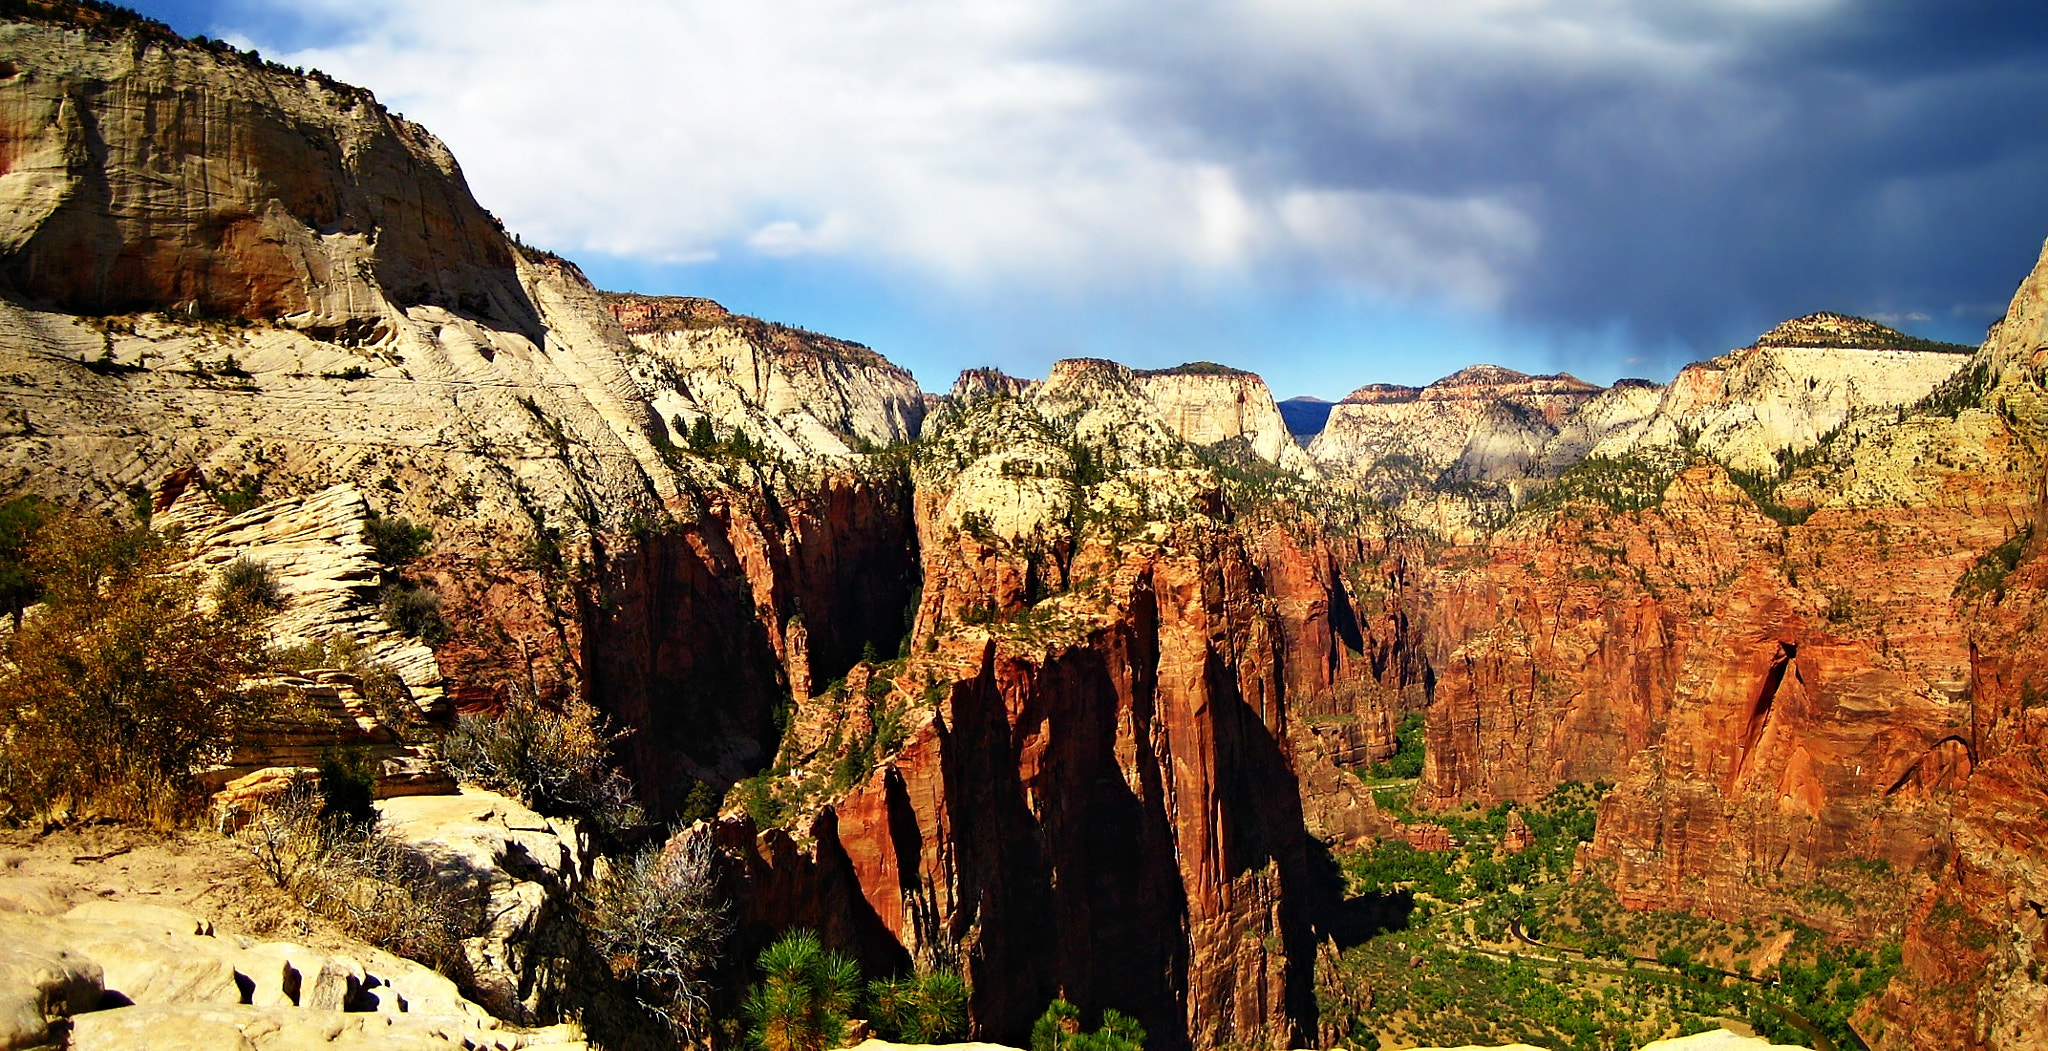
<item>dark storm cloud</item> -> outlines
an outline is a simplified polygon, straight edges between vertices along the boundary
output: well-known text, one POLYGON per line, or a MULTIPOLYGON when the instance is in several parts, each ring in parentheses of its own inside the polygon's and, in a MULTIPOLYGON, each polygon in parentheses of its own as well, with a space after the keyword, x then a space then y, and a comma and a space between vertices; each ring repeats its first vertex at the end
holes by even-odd
POLYGON ((1484 195, 1514 203, 1541 231, 1536 250, 1507 275, 1502 306, 1510 315, 1571 330, 1623 323, 1637 340, 1701 352, 1743 341, 1777 319, 1818 309, 1929 314, 1940 334, 1975 336, 1997 313, 2048 231, 2048 7, 1887 2, 1794 12, 1752 5, 1646 4, 1582 17, 1560 6, 1444 4, 1434 15, 1390 6, 1349 12, 1298 5, 1213 5, 1164 27, 1135 9, 1097 23, 1065 46, 1125 75, 1131 127, 1151 128, 1175 151, 1227 159, 1250 177, 1329 190, 1392 191, 1446 197, 1484 195))

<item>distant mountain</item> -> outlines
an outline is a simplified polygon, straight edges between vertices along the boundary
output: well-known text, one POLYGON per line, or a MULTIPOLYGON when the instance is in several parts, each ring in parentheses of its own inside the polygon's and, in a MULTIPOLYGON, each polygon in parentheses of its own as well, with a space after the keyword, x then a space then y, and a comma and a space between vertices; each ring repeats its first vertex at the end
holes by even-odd
POLYGON ((1304 447, 1323 429, 1329 417, 1333 403, 1322 399, 1309 396, 1300 396, 1279 402, 1277 406, 1290 433, 1304 447))

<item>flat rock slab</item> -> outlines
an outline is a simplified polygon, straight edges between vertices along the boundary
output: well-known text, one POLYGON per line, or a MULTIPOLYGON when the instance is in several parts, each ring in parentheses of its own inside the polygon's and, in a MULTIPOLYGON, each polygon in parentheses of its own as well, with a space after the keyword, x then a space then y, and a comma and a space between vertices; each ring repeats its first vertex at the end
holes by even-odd
POLYGON ((298 1051, 302 1049, 378 1051, 585 1051, 587 1046, 570 1027, 521 1032, 494 1029, 473 1019, 337 1012, 245 1005, 158 1004, 132 1006, 90 1013, 73 1018, 70 1051, 298 1051))

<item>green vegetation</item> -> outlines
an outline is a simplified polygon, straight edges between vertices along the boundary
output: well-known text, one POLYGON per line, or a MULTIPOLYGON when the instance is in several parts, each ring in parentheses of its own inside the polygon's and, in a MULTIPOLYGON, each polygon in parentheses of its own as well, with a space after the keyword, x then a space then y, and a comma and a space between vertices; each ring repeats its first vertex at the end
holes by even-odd
POLYGON ((428 550, 432 541, 432 530, 424 525, 415 525, 407 517, 386 517, 373 510, 365 521, 361 537, 371 549, 372 557, 385 568, 395 570, 416 560, 428 550))
POLYGON ((1555 510, 1575 502, 1598 502, 1616 513, 1646 510, 1661 505, 1665 491, 1677 474, 1677 467, 1664 458, 1642 452, 1633 452, 1621 457, 1590 456, 1567 470, 1553 483, 1523 505, 1522 511, 1528 513, 1555 510))
MULTIPOLYGON (((1623 963, 1652 957, 1677 970, 1714 999, 1719 1015, 1744 1019, 1763 1035, 1806 1045, 1812 1039, 1790 1019, 1802 1017, 1838 1048, 1861 1047, 1847 1020, 1866 998, 1880 991, 1901 963, 1899 943, 1883 938, 1863 946, 1835 943, 1813 928, 1791 921, 1764 920, 1730 924, 1684 913, 1631 911, 1622 907, 1611 891, 1595 879, 1571 886, 1539 919, 1532 917, 1528 932, 1546 943, 1623 963), (1782 959, 1765 971, 1776 983, 1748 983, 1727 976, 1729 972, 1746 974, 1765 947, 1784 941, 1782 959)), ((1874 861, 1837 866, 1846 879, 1885 880, 1890 868, 1874 861)), ((1841 893, 1819 884, 1803 891, 1849 902, 1841 893)))
POLYGON ((1908 334, 1867 318, 1825 311, 1779 324, 1751 346, 1839 348, 1920 351, 1959 354, 1973 354, 1978 348, 1973 346, 1933 340, 1908 334), (1810 324, 1816 321, 1835 322, 1825 330, 1810 324))
POLYGON ((1083 1029, 1080 1008, 1062 998, 1054 1000, 1032 1027, 1029 1051, 1142 1051, 1146 1033, 1137 1021, 1112 1008, 1103 1008, 1097 1029, 1091 1032, 1083 1029))
MULTIPOLYGON (((1846 1021, 1861 1002, 1881 988, 1900 962, 1896 942, 1846 946, 1794 923, 1725 924, 1689 914, 1628 911, 1596 875, 1571 882, 1578 848, 1593 836, 1596 804, 1607 788, 1567 782, 1530 807, 1503 804, 1433 815, 1413 812, 1410 785, 1375 788, 1380 805, 1411 826, 1425 822, 1443 827, 1453 848, 1434 852, 1391 841, 1338 855, 1350 903, 1377 916, 1364 938, 1319 965, 1319 1009, 1348 1047, 1378 1048, 1384 1040, 1446 1046, 1524 1042, 1571 1051, 1626 1051, 1656 1039, 1715 1028, 1721 1019, 1739 1020, 1776 1039, 1814 1047, 1801 1019, 1840 1048, 1859 1047, 1846 1021), (1783 942, 1774 984, 1739 978, 1767 947, 1783 942), (1527 845, 1514 853, 1504 849, 1508 829, 1516 817, 1527 830, 1527 845)), ((1856 890, 1861 884, 1888 885, 1889 869, 1870 861, 1829 869, 1829 882, 1807 889, 1849 909, 1884 908, 1856 890)))
POLYGON ((0 600, 10 615, 15 629, 20 631, 23 609, 39 599, 41 593, 31 560, 30 544, 38 530, 58 509, 40 497, 31 494, 9 500, 0 506, 0 600))
POLYGON ((1983 405, 1984 397, 1995 384, 1997 377, 1989 362, 1979 359, 1964 367, 1911 407, 1908 412, 1915 415, 1933 415, 1955 418, 1967 409, 1978 408, 1983 405))
POLYGON ((826 952, 815 934, 804 930, 788 931, 761 953, 756 964, 763 973, 763 981, 751 987, 742 1009, 750 1024, 749 1043, 763 1051, 817 1051, 844 1046, 848 1020, 862 988, 859 970, 851 960, 839 954, 826 952))
POLYGON ((552 708, 524 694, 515 694, 496 716, 462 715, 443 743, 443 755, 461 780, 516 796, 542 815, 576 817, 603 834, 615 834, 640 823, 642 817, 629 780, 609 763, 610 748, 619 739, 596 708, 579 697, 552 708))
POLYGON ((202 482, 203 487, 216 502, 231 515, 240 514, 253 508, 262 501, 263 480, 255 474, 242 473, 202 482))
POLYGON ((248 727, 271 711, 274 698, 241 685, 264 664, 259 608, 202 609, 198 576, 176 570, 183 552, 143 526, 123 527, 80 513, 14 505, 5 526, 16 531, 10 584, 12 602, 40 596, 42 607, 5 641, 7 663, 0 670, 0 819, 19 821, 76 819, 104 815, 174 826, 200 810, 193 779, 195 769, 226 754, 248 727))
POLYGON ((1959 579, 1954 592, 1959 598, 1974 599, 1989 594, 1996 601, 2003 601, 2005 580, 2017 567, 2031 538, 2032 527, 2030 523, 2023 525, 2001 544, 1982 555, 1959 579))
POLYGON ((1412 779, 1420 777, 1423 768, 1425 716, 1420 712, 1405 712, 1396 727, 1396 751, 1386 761, 1373 763, 1362 776, 1370 780, 1412 779))
POLYGON ((243 556, 230 563, 221 573, 214 591, 215 604, 223 610, 252 610, 275 611, 282 609, 284 604, 281 588, 274 574, 266 565, 243 556))
POLYGON ((886 1041, 914 1044, 939 1044, 955 1042, 965 1038, 969 988, 956 972, 944 967, 898 978, 883 978, 870 982, 868 988, 870 1021, 886 1041))
POLYGON ((401 579, 385 585, 380 594, 380 611, 388 626, 404 635, 417 638, 429 646, 444 644, 450 638, 450 631, 442 614, 439 593, 432 588, 401 579))
MULTIPOLYGON (((733 786, 737 802, 759 828, 786 826, 797 816, 861 783, 904 745, 914 724, 915 706, 935 707, 938 697, 928 692, 921 700, 896 689, 896 678, 902 674, 906 658, 874 663, 875 651, 871 643, 864 648, 865 685, 855 691, 844 678, 827 685, 814 701, 818 714, 829 720, 822 739, 812 738, 813 745, 806 754, 781 753, 770 768, 733 786)), ((791 704, 777 712, 778 731, 786 731, 791 704)))

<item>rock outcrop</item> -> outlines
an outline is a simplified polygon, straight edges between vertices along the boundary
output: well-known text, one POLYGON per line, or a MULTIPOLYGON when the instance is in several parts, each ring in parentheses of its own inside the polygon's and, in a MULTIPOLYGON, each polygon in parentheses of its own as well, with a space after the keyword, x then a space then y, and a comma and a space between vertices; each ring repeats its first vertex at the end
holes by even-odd
MULTIPOLYGON (((1133 1013, 1164 1046, 1293 1046, 1310 1025, 1309 977, 1319 901, 1308 868, 1307 813, 1332 826, 1370 819, 1370 803, 1347 791, 1316 745, 1315 723, 1355 728, 1372 759, 1391 751, 1390 713, 1421 695, 1387 547, 1324 533, 1305 518, 1229 512, 1242 496, 1201 460, 1129 369, 1086 361, 1061 363, 1039 388, 947 405, 932 420, 918 474, 923 593, 908 658, 898 671, 858 669, 839 689, 800 705, 777 766, 791 771, 761 788, 797 810, 784 829, 760 830, 734 815, 720 835, 743 860, 751 923, 760 931, 811 924, 881 968, 945 962, 971 978, 978 1032, 1019 1040, 1053 995, 1133 1013), (872 767, 846 760, 847 750, 877 746, 885 724, 899 727, 872 767)), ((1274 485, 1303 480, 1273 466, 1274 485)))
POLYGON ((1307 465, 1269 389, 1257 375, 1203 361, 1168 369, 1135 372, 1135 385, 1149 400, 1168 428, 1182 439, 1197 446, 1211 446, 1230 441, 1241 441, 1253 457, 1298 471, 1307 465))
POLYGON ((463 997, 452 980, 416 964, 367 947, 342 955, 289 943, 216 936, 210 924, 188 912, 157 905, 91 901, 55 915, 3 910, 9 944, 0 953, 0 1047, 64 1046, 78 1051, 141 1047, 179 1049, 238 1047, 266 1049, 420 1047, 456 1051, 534 1049, 580 1050, 586 1045, 574 1025, 520 1031, 463 997))
POLYGON ((1404 519, 1453 541, 1472 542, 1499 528, 1558 476, 1588 458, 1681 466, 1700 454, 1747 474, 1777 480, 1823 439, 1855 419, 1899 412, 1924 398, 1964 366, 1970 348, 1919 340, 1863 319, 1822 313, 1780 324, 1749 347, 1684 368, 1668 387, 1631 379, 1603 389, 1565 374, 1533 377, 1495 366, 1473 366, 1421 389, 1377 384, 1364 386, 1336 405, 1308 449, 1318 466, 1395 509, 1404 519))
POLYGON ((538 319, 516 275, 513 253, 494 220, 472 200, 447 149, 425 130, 389 113, 366 91, 276 67, 226 46, 198 47, 146 23, 113 24, 13 21, 0 28, 0 59, 11 72, 0 84, 0 198, 8 202, 0 228, 0 272, 20 296, 70 313, 101 314, 174 307, 202 316, 277 318, 307 333, 375 339, 391 309, 432 303, 536 336, 538 319))
POLYGON ((708 416, 720 430, 739 430, 789 456, 848 455, 857 449, 898 444, 915 439, 925 412, 921 392, 911 375, 865 346, 732 314, 708 299, 606 295, 607 306, 649 361, 636 363, 636 378, 657 389, 651 401, 660 418, 670 423, 674 443, 685 446, 698 416, 708 416))

